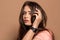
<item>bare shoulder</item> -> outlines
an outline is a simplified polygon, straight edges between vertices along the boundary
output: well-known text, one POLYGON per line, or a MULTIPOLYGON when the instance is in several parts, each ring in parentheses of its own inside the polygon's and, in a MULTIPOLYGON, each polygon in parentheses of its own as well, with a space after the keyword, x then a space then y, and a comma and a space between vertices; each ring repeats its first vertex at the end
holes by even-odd
POLYGON ((53 34, 51 30, 46 30, 39 32, 35 37, 35 39, 47 40, 52 40, 52 36, 53 34))

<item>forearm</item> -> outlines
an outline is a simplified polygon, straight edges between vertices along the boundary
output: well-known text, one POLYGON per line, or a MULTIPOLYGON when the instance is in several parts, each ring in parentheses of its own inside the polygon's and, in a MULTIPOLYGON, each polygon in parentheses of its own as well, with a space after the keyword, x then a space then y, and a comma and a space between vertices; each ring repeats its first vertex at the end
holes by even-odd
POLYGON ((30 29, 29 29, 25 36, 24 36, 22 40, 32 40, 33 37, 35 33, 30 29))
MULTIPOLYGON (((35 34, 33 31, 34 30, 29 29, 27 33, 25 35, 22 40, 32 40, 32 39, 35 34)), ((38 24, 33 24, 32 26, 33 28, 37 28, 38 26, 38 24)), ((35 23, 36 23, 36 22, 35 21, 35 23)))

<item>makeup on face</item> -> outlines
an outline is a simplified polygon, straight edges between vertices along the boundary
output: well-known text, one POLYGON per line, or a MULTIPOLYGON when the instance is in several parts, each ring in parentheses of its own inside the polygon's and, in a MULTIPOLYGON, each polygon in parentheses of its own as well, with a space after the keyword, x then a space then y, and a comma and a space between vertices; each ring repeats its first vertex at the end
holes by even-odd
POLYGON ((27 6, 26 5, 23 11, 23 20, 26 25, 30 25, 31 23, 31 11, 29 7, 27 6))

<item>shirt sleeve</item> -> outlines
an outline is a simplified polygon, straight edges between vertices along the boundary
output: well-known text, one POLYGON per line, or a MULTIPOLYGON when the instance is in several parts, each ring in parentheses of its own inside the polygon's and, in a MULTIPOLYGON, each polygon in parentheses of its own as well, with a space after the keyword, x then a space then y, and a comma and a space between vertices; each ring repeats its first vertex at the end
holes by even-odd
POLYGON ((52 40, 52 38, 51 34, 47 31, 43 31, 43 32, 38 33, 34 39, 37 40, 52 40))

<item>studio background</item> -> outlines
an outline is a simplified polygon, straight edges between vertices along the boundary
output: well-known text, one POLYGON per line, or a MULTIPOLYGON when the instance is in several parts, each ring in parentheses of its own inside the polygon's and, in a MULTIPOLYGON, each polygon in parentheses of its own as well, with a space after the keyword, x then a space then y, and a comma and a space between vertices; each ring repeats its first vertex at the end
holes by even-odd
MULTIPOLYGON (((0 0, 0 40, 16 40, 18 34, 19 26, 19 18, 20 10, 24 2, 28 0, 0 0)), ((45 11, 47 15, 48 19, 47 24, 47 28, 48 28, 54 32, 55 38, 56 40, 60 40, 60 0, 31 0, 29 1, 34 1, 40 4, 45 11)))

